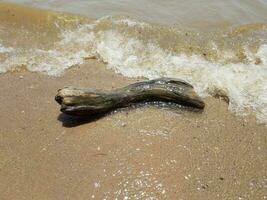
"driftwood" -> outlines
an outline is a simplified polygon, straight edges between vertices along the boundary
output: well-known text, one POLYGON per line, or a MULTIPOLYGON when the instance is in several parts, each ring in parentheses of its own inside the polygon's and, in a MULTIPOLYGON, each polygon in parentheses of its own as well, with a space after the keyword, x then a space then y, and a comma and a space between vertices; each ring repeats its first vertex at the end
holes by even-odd
POLYGON ((128 107, 129 106, 136 103, 151 102, 168 102, 178 104, 195 108, 199 109, 203 109, 205 105, 198 95, 194 92, 193 87, 189 84, 181 80, 175 79, 166 78, 158 79, 140 82, 135 83, 122 88, 111 91, 100 91, 88 89, 79 89, 71 87, 67 87, 59 90, 57 95, 56 95, 55 99, 61 106, 61 111, 67 114, 74 115, 83 115, 90 116, 98 114, 102 114, 118 108, 128 107))

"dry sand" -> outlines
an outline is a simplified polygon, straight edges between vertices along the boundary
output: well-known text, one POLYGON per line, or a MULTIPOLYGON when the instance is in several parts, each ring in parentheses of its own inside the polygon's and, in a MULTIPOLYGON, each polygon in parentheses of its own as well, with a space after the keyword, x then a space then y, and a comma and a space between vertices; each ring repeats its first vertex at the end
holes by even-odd
POLYGON ((61 77, 51 77, 35 73, 25 72, 8 73, 0 75, 0 126, 0 200, 26 199, 51 200, 76 199, 169 199, 182 200, 235 199, 239 200, 246 199, 254 200, 267 198, 267 126, 257 124, 253 117, 247 118, 237 117, 228 111, 226 103, 217 99, 205 99, 207 105, 203 113, 192 113, 184 111, 175 112, 151 107, 133 109, 114 113, 98 120, 87 123, 81 123, 76 119, 60 114, 59 107, 54 100, 57 89, 66 86, 88 87, 102 89, 109 89, 122 86, 138 80, 126 78, 105 69, 104 65, 93 60, 89 60, 84 65, 70 69, 61 77))

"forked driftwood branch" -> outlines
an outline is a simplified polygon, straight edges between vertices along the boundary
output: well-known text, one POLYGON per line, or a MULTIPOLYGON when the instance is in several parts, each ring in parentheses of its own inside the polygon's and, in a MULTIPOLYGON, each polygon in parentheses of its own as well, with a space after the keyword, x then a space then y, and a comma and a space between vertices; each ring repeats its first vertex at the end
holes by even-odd
POLYGON ((61 111, 67 114, 74 115, 81 115, 90 116, 98 114, 102 114, 110 111, 114 109, 126 107, 131 105, 135 103, 152 102, 158 101, 161 102, 168 102, 178 104, 195 108, 199 109, 203 109, 205 105, 201 99, 195 92, 191 85, 181 80, 168 78, 162 78, 158 79, 140 82, 135 83, 122 88, 111 91, 102 91, 87 89, 79 89, 71 87, 67 87, 59 90, 57 95, 56 95, 55 99, 61 106, 61 111))

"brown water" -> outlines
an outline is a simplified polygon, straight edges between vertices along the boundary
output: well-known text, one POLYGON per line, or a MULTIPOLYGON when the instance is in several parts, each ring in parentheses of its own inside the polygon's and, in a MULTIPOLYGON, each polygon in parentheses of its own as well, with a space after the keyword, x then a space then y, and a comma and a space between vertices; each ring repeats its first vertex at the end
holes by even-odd
POLYGON ((109 15, 127 15, 147 21, 165 24, 177 24, 181 25, 202 27, 205 23, 208 26, 212 25, 217 26, 228 24, 235 24, 262 23, 266 22, 267 18, 266 12, 267 6, 267 0, 223 0, 225 1, 215 0, 186 1, 180 0, 134 0, 136 1, 129 0, 75 0, 77 1, 63 0, 37 1, 33 0, 6 0, 1 2, 10 2, 33 6, 35 7, 51 9, 59 11, 65 11, 97 18, 109 15))

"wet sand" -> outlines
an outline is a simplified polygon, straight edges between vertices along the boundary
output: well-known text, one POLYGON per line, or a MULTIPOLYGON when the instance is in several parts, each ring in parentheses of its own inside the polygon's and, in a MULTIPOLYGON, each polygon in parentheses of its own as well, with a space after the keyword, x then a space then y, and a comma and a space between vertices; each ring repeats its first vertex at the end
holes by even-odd
POLYGON ((215 98, 204 99, 207 105, 205 111, 201 113, 193 113, 182 111, 163 110, 153 107, 146 107, 116 112, 98 120, 85 123, 64 115, 60 115, 59 108, 54 99, 57 89, 67 86, 88 87, 102 89, 109 89, 131 83, 137 80, 127 78, 105 69, 104 65, 94 60, 89 60, 84 65, 70 69, 61 77, 53 77, 24 71, 4 74, 0 74, 0 127, 0 199, 77 199, 174 199, 178 200, 235 199, 250 199, 254 200, 267 198, 267 163, 266 159, 267 151, 267 126, 257 124, 253 117, 241 118, 229 112, 225 102, 215 98))

